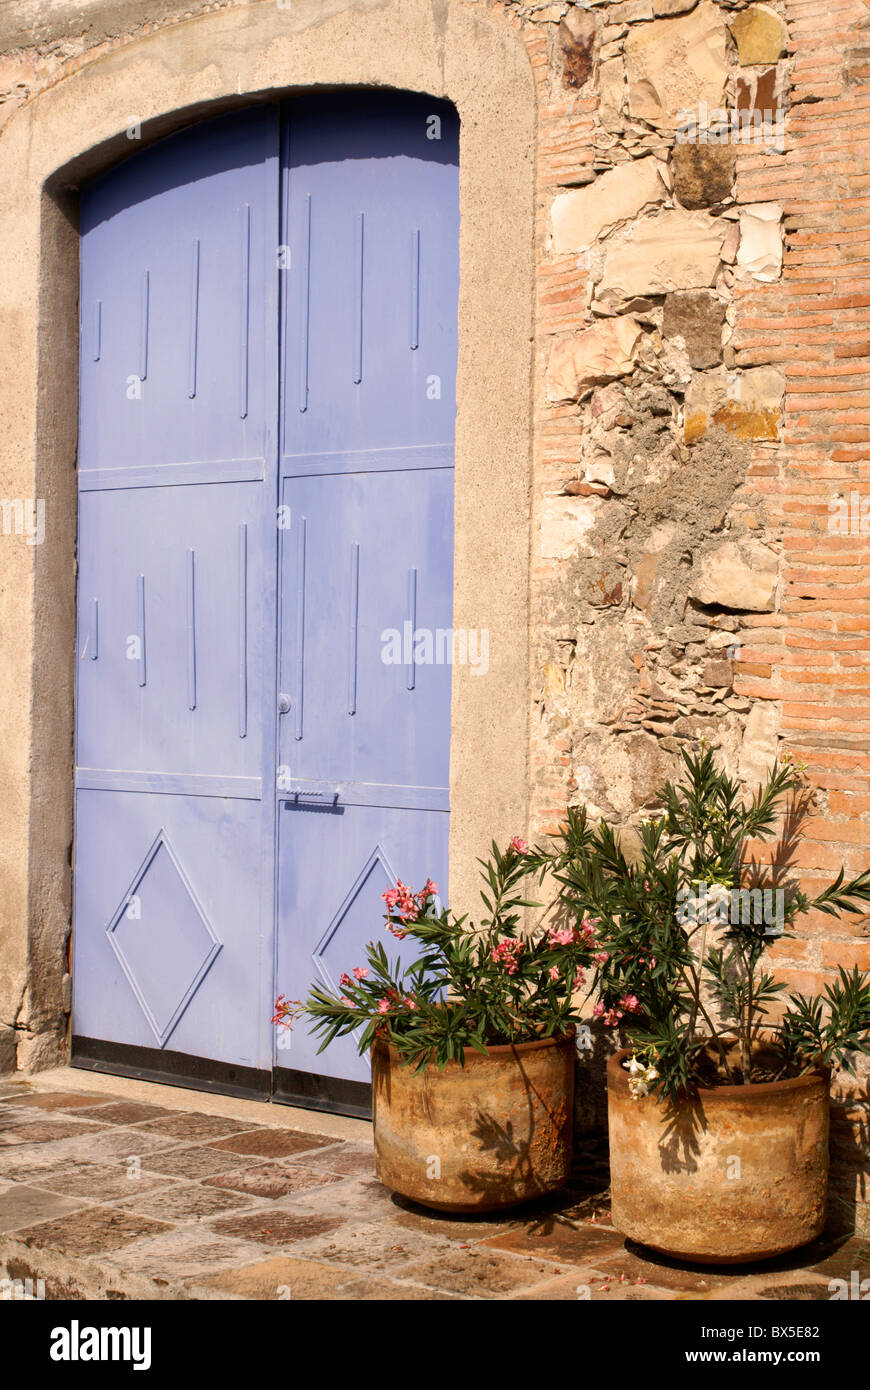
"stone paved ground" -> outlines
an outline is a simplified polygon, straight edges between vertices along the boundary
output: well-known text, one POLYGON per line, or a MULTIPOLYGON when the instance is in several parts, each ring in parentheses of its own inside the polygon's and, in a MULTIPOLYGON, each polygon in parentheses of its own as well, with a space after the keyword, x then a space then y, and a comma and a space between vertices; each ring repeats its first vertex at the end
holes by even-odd
MULTIPOLYGON (((17 1081, 0 1082, 0 1273, 12 1279, 43 1279, 47 1299, 96 1298, 415 1300, 443 1299, 758 1300, 828 1299, 831 1278, 870 1277, 870 1241, 829 1237, 789 1258, 732 1271, 681 1266, 631 1246, 610 1226, 605 1159, 592 1145, 578 1155, 577 1179, 557 1197, 504 1216, 462 1220, 434 1214, 389 1194, 374 1178, 370 1133, 364 1125, 347 1125, 352 1138, 337 1138, 337 1121, 304 1115, 305 1130, 273 1122, 270 1107, 236 1104, 237 1117, 197 1110, 195 1093, 174 1091, 172 1107, 109 1092, 103 1084, 91 1093, 17 1081)), ((136 1094, 166 1094, 136 1082, 136 1094)))

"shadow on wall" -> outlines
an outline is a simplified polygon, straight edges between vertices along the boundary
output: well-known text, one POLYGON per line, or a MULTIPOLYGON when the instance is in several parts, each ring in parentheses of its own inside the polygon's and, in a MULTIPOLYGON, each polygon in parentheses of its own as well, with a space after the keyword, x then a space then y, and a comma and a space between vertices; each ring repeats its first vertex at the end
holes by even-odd
POLYGON ((575 1080, 575 1136, 596 1136, 607 1132, 607 1096, 606 1071, 608 1059, 623 1046, 610 1030, 597 1023, 590 1022, 584 1030, 582 1024, 578 1029, 578 1041, 575 1080))
POLYGON ((834 1234, 855 1234, 870 1242, 870 1082, 860 1093, 844 1098, 832 1097, 830 1117, 830 1148, 831 1162, 828 1204, 828 1230, 834 1234))

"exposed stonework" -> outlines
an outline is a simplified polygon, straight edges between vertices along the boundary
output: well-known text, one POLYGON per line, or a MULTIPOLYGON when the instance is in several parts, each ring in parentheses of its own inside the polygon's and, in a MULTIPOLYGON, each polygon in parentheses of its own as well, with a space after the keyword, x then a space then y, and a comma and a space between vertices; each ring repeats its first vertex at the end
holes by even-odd
POLYGON ((684 208, 691 209, 709 208, 729 198, 732 194, 736 169, 736 153, 733 147, 726 145, 704 145, 692 142, 676 144, 673 157, 674 194, 684 208))
POLYGON ((596 552, 590 538, 595 531, 600 503, 571 496, 547 499, 540 518, 540 547, 543 558, 561 560, 576 559, 579 555, 592 556, 596 552))
MULTIPOLYGON (((594 17, 587 12, 571 7, 558 27, 563 63, 563 80, 566 86, 573 88, 582 88, 592 75, 594 64, 596 28, 594 17)), ((560 13, 564 7, 559 6, 560 13)))
POLYGON ((660 19, 632 30, 625 42, 629 110, 632 117, 671 132, 677 128, 679 110, 706 102, 709 107, 718 107, 723 99, 727 74, 727 31, 722 14, 716 5, 704 0, 691 13, 674 18, 660 19))
POLYGON ((739 752, 739 776, 751 785, 762 781, 772 765, 778 753, 778 737, 779 712, 774 704, 766 702, 756 703, 748 715, 739 752))
POLYGON ((726 223, 703 214, 674 209, 638 219, 625 230, 614 234, 605 244, 603 269, 598 286, 598 296, 627 301, 634 296, 666 294, 670 291, 708 287, 714 283, 720 266, 722 244, 726 233, 726 223))
POLYGON ((652 0, 653 14, 658 17, 672 16, 685 13, 694 9, 699 0, 652 0))
POLYGON ((730 22, 730 26, 737 42, 740 65, 762 64, 775 62, 783 55, 785 47, 785 31, 780 15, 764 4, 755 4, 736 14, 730 22))
POLYGON ((685 396, 684 411, 684 438, 687 443, 693 443, 716 427, 727 430, 745 440, 778 440, 785 383, 782 373, 776 368, 760 367, 732 373, 722 369, 694 376, 685 396))
POLYGON ((692 368, 701 369, 715 366, 722 361, 722 333, 725 320, 725 303, 711 291, 703 290, 676 291, 666 297, 661 331, 667 338, 682 338, 692 368))
POLYGON ((750 612, 764 612, 773 610, 776 588, 778 563, 776 553, 757 541, 748 540, 742 542, 728 541, 716 546, 701 557, 697 577, 691 587, 691 595, 702 604, 750 612))
POLYGON ((756 204, 740 209, 740 239, 737 257, 738 274, 766 282, 772 282, 778 279, 781 273, 783 250, 781 226, 783 209, 779 204, 756 204))
POLYGON ((667 194, 667 166, 651 156, 634 161, 623 163, 604 173, 589 186, 559 195, 554 200, 552 214, 554 252, 559 253, 584 250, 593 244, 596 239, 616 225, 661 202, 667 194))
POLYGON ((642 336, 642 329, 636 319, 628 314, 604 321, 569 339, 555 341, 551 350, 547 382, 547 396, 552 401, 577 400, 591 385, 625 375, 632 370, 635 355, 642 336))

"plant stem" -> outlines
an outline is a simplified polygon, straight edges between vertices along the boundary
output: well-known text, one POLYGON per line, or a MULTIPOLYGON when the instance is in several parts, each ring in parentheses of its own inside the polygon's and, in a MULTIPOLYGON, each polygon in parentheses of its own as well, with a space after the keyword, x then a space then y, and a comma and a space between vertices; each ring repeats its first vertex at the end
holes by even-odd
POLYGON ((706 918, 702 928, 698 968, 696 972, 694 967, 690 967, 695 981, 694 999, 688 1025, 688 1033, 690 1040, 693 1036, 700 1002, 700 993, 701 989, 703 964, 706 951, 707 925, 706 918))
POLYGON ((752 954, 750 949, 747 966, 747 985, 745 1027, 741 1027, 741 1047, 743 1078, 746 1085, 751 1084, 751 1041, 752 1019, 752 995, 753 973, 752 954))
MULTIPOLYGON (((698 994, 698 1008, 710 1031, 711 1040, 718 1050, 723 1067, 730 1082, 734 1085, 734 1077, 727 1059, 727 1055, 718 1033, 698 994)), ((681 967, 681 975, 685 983, 691 988, 683 970, 681 967)))

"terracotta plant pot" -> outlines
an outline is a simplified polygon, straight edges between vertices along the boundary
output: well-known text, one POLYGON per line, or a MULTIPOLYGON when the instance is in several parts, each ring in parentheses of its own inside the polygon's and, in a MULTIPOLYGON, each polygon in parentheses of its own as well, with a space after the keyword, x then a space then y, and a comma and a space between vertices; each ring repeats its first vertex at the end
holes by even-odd
POLYGON ((700 1089, 697 1096, 670 1109, 653 1094, 634 1100, 629 1092, 629 1076, 621 1064, 630 1055, 625 1050, 610 1058, 607 1067, 613 1225, 624 1235, 669 1256, 705 1263, 736 1264, 768 1258, 801 1246, 819 1235, 825 1222, 828 1168, 829 1076, 823 1072, 777 1082, 700 1089))
POLYGON ((573 1032, 567 1037, 490 1048, 486 1057, 467 1047, 464 1066, 451 1061, 440 1073, 433 1065, 416 1075, 412 1067, 403 1066, 395 1049, 378 1042, 372 1049, 373 1110, 376 1175, 385 1186, 428 1207, 456 1213, 478 1213, 511 1206, 560 1188, 570 1175, 572 1149, 575 1048, 573 1032))

